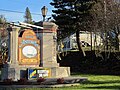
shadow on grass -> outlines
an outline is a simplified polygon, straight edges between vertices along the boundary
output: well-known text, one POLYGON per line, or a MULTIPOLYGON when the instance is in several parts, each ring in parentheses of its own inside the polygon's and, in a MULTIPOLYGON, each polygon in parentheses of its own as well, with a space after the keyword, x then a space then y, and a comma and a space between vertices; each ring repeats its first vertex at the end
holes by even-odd
POLYGON ((120 90, 120 85, 116 86, 99 86, 87 87, 84 88, 88 89, 104 89, 102 90, 107 89, 112 89, 117 90, 115 89, 120 90))
POLYGON ((71 75, 75 75, 73 76, 77 75, 75 76, 82 75, 87 77, 93 75, 91 76, 96 75, 94 76, 101 75, 105 75, 114 76, 112 75, 116 76, 120 76, 120 73, 119 75, 115 74, 110 74, 100 73, 92 72, 94 73, 89 72, 83 73, 85 72, 71 72, 71 75))
POLYGON ((116 80, 112 81, 87 81, 80 83, 83 84, 108 84, 119 83, 120 85, 120 80, 116 80))
POLYGON ((114 81, 86 81, 79 84, 83 84, 86 85, 84 88, 84 89, 117 89, 117 90, 120 90, 120 80, 114 80, 114 81), (88 85, 88 86, 87 86, 88 85))

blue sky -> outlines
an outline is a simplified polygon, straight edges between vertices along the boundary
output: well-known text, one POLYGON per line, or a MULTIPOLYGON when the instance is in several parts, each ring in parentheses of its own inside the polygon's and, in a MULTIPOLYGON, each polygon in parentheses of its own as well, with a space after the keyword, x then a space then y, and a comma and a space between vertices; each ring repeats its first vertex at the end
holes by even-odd
MULTIPOLYGON (((45 6, 49 9, 48 10, 46 18, 51 16, 52 12, 53 8, 54 10, 53 5, 52 7, 49 3, 53 1, 51 0, 1 0, 0 11, 0 15, 4 15, 8 22, 9 22, 24 21, 24 17, 25 13, 17 13, 2 11, 3 10, 10 10, 14 11, 25 12, 26 7, 29 7, 31 13, 42 14, 41 13, 41 9, 44 5, 45 6)), ((34 15, 32 14, 32 17, 33 21, 38 21, 42 20, 42 15, 34 15)))

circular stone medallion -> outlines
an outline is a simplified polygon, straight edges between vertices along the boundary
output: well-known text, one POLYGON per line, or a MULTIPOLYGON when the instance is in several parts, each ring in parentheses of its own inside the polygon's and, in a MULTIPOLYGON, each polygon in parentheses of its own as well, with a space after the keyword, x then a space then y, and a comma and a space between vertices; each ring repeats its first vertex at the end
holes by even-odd
POLYGON ((37 51, 35 47, 31 46, 25 46, 22 50, 23 55, 29 58, 33 58, 34 57, 37 55, 37 51))

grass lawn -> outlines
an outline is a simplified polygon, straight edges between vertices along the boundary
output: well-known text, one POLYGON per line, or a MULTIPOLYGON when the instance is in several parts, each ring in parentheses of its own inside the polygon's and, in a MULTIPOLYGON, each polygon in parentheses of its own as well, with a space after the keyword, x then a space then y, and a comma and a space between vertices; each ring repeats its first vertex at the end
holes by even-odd
POLYGON ((89 89, 94 90, 92 89, 97 90, 99 89, 104 90, 108 89, 107 90, 109 89, 116 90, 120 90, 120 76, 110 75, 91 75, 85 74, 87 75, 80 74, 75 75, 73 76, 79 76, 88 77, 88 81, 82 83, 81 82, 79 86, 64 87, 60 88, 22 88, 24 89, 20 88, 19 89, 7 88, 6 89, 4 88, 5 89, 0 88, 0 90, 81 90, 79 89, 84 90, 91 90, 89 89))
POLYGON ((119 90, 120 88, 120 76, 108 75, 79 75, 81 76, 88 77, 88 81, 83 83, 80 83, 80 86, 76 88, 85 89, 97 89, 95 90, 99 89, 103 89, 101 90, 107 89, 111 89, 115 90, 115 89, 119 90))

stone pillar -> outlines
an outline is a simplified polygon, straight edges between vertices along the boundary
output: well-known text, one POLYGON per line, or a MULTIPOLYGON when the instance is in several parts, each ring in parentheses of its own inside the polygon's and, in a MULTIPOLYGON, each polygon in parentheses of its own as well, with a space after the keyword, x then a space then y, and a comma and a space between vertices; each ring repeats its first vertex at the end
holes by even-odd
POLYGON ((70 76, 70 67, 59 67, 59 64, 57 62, 57 57, 56 59, 57 55, 57 49, 56 51, 57 42, 57 35, 56 37, 57 33, 57 28, 59 27, 55 24, 51 22, 43 22, 43 28, 45 29, 41 30, 40 35, 41 44, 40 45, 41 49, 40 47, 41 52, 40 50, 41 54, 40 53, 41 57, 40 55, 41 61, 41 67, 44 68, 49 68, 51 71, 51 77, 55 77, 58 78, 62 77, 66 77, 70 76))
POLYGON ((59 65, 56 60, 56 43, 57 45, 56 41, 57 25, 53 23, 47 22, 43 22, 43 28, 44 28, 41 33, 41 59, 42 67, 58 67, 59 65))
POLYGON ((13 27, 11 32, 9 33, 11 34, 10 37, 10 48, 11 46, 10 51, 10 60, 11 64, 16 65, 17 64, 18 66, 18 31, 21 29, 17 27, 13 27))
POLYGON ((2 70, 2 80, 6 79, 10 79, 11 78, 15 81, 19 79, 20 79, 20 72, 18 62, 18 31, 21 29, 17 27, 12 27, 12 31, 10 31, 10 46, 9 51, 10 49, 9 53, 10 51, 10 63, 9 61, 6 65, 5 63, 4 66, 2 70))

